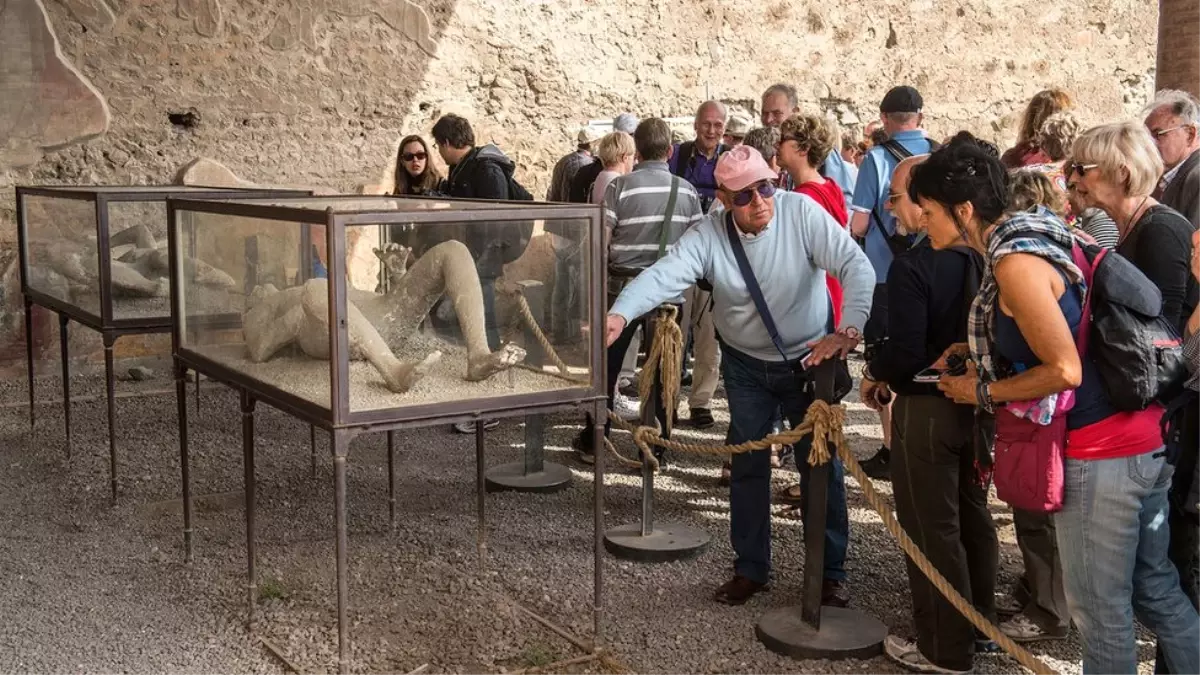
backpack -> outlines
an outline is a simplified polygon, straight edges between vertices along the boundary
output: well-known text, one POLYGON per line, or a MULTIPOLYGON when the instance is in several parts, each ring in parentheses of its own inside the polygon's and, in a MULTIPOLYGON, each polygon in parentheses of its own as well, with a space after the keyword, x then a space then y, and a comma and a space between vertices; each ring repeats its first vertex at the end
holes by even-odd
POLYGON ((1094 245, 1076 243, 1072 251, 1074 261, 1084 274, 1088 287, 1084 303, 1090 307, 1088 354, 1096 366, 1111 404, 1119 411, 1141 411, 1156 401, 1169 402, 1182 390, 1187 374, 1181 339, 1176 329, 1162 314, 1162 295, 1157 286, 1129 261, 1116 253, 1094 245))
POLYGON ((573 178, 569 187, 568 201, 574 203, 591 203, 591 195, 593 187, 599 175, 603 170, 603 163, 596 158, 592 163, 582 166, 573 178))
MULTIPOLYGON (((875 225, 884 235, 889 248, 894 258, 911 248, 915 242, 912 235, 908 235, 897 233, 888 234, 879 215, 876 208, 872 208, 870 214, 875 225)), ((914 155, 895 139, 889 139, 880 145, 899 162, 914 155)), ((932 139, 926 139, 930 146, 929 153, 933 152, 940 148, 941 144, 932 139)))
POLYGON ((508 177, 508 191, 510 200, 527 201, 534 201, 534 196, 525 188, 510 174, 508 177))

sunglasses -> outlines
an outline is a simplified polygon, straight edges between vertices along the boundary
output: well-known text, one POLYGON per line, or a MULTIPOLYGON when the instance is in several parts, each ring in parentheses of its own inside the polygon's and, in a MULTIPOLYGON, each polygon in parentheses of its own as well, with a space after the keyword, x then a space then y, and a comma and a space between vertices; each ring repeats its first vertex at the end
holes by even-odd
POLYGON ((1073 163, 1068 164, 1068 177, 1077 174, 1081 177, 1085 176, 1087 171, 1098 167, 1098 164, 1093 163, 1089 164, 1073 163))
POLYGON ((745 207, 753 201, 755 193, 765 200, 772 198, 776 191, 776 187, 771 181, 767 181, 734 193, 732 200, 734 206, 739 207, 745 207))
POLYGON ((410 153, 407 152, 402 154, 402 160, 406 162, 410 162, 416 160, 426 160, 427 156, 426 152, 422 152, 410 153))

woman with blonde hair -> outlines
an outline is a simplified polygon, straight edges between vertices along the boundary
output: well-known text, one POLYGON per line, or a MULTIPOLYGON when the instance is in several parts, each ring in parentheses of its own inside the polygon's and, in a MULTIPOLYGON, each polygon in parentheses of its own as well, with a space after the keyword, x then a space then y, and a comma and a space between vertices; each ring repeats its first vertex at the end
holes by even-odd
POLYGON ((598 145, 597 155, 604 168, 598 176, 593 184, 590 195, 590 203, 597 204, 602 204, 605 191, 609 183, 616 177, 627 174, 632 170, 636 154, 636 150, 633 138, 630 134, 620 131, 616 131, 603 136, 598 145))
POLYGON ((1045 163, 1049 160, 1041 153, 1037 143, 1037 136, 1047 118, 1074 107, 1072 99, 1068 93, 1059 89, 1048 89, 1037 93, 1030 101, 1022 116, 1016 145, 1005 152, 1001 157, 1001 163, 1007 168, 1017 168, 1031 164, 1045 163))

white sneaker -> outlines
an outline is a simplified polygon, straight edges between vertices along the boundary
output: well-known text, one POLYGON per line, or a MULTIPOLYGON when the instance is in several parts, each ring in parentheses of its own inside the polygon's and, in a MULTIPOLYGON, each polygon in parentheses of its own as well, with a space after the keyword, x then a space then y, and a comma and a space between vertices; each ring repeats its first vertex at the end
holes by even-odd
POLYGON ((1004 634, 1015 642, 1024 643, 1061 639, 1066 636, 1066 632, 1056 633, 1044 629, 1024 614, 1017 614, 1010 619, 999 624, 999 628, 1004 634))
POLYGON ((928 660, 920 651, 915 641, 911 641, 890 635, 884 640, 884 650, 888 658, 905 668, 913 672, 945 675, 964 675, 974 672, 973 669, 965 670, 957 670, 941 667, 928 660))
POLYGON ((640 401, 617 392, 614 397, 613 406, 613 412, 621 419, 630 422, 637 421, 640 417, 640 401))
MULTIPOLYGON (((463 434, 474 434, 476 431, 476 423, 472 421, 470 422, 463 422, 452 425, 452 428, 455 432, 463 434)), ((494 429, 498 427, 500 423, 498 419, 489 419, 484 421, 484 427, 485 431, 494 429)))

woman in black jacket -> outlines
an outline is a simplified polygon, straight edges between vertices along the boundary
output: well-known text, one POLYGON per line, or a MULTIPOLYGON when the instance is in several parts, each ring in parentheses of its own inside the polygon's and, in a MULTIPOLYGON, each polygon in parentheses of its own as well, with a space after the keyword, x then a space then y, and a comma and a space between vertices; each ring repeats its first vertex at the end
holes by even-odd
MULTIPOLYGON (((966 341, 967 313, 982 271, 982 258, 965 246, 935 251, 925 239, 893 261, 887 281, 891 306, 904 309, 889 314, 888 340, 864 370, 861 397, 868 406, 877 409, 895 394, 892 422, 892 480, 899 521, 934 565, 983 615, 996 620, 994 591, 998 561, 998 542, 994 523, 987 507, 987 485, 977 455, 974 406, 956 404, 939 393, 935 378, 922 375, 950 345, 966 341)), ((976 645, 975 628, 950 605, 910 561, 908 568, 917 638, 915 643, 890 635, 884 647, 889 657, 908 668, 920 672, 971 672, 976 645)), ((893 173, 887 205, 906 232, 920 232, 921 211, 906 194, 910 172, 924 157, 902 160, 893 173)))

